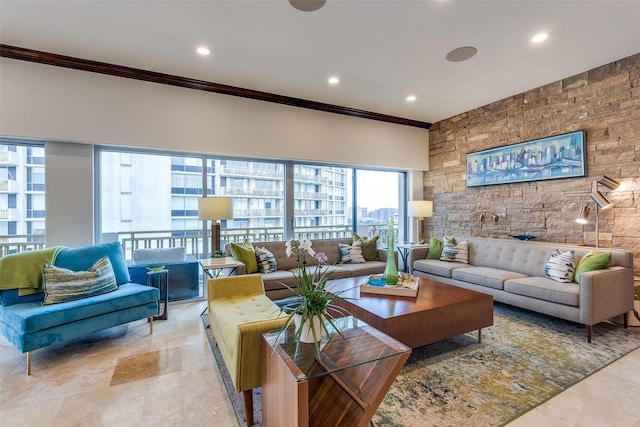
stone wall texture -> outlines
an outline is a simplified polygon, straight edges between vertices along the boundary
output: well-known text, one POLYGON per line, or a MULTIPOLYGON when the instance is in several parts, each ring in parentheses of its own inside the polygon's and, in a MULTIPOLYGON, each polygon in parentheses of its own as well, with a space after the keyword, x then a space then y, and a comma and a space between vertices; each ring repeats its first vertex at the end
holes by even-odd
POLYGON ((433 124, 429 131, 429 148, 430 170, 424 174, 424 198, 434 201, 434 217, 425 220, 426 233, 440 238, 444 235, 464 235, 505 238, 514 235, 526 234, 537 236, 537 240, 595 246, 595 204, 589 196, 592 182, 601 175, 606 175, 623 183, 617 191, 611 191, 600 185, 601 192, 616 206, 600 213, 600 247, 616 247, 633 251, 636 276, 640 274, 640 53, 632 56, 496 102, 433 124), (570 132, 586 130, 587 177, 560 179, 466 188, 466 155, 470 153, 570 132), (590 207, 589 223, 583 226, 574 221, 582 204, 590 207))

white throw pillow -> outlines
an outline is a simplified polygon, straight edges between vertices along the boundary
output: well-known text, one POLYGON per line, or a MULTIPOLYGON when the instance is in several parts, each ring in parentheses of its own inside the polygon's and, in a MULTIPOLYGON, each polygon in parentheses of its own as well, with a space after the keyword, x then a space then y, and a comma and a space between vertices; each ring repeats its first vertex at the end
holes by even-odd
POLYGON ((341 260, 340 262, 345 264, 352 263, 365 263, 366 261, 364 258, 362 251, 362 240, 358 240, 351 245, 349 245, 340 243, 339 245, 341 260))
POLYGON ((577 258, 573 250, 562 253, 557 248, 552 254, 545 266, 545 276, 553 280, 564 283, 568 283, 572 282, 577 265, 577 258))
POLYGON ((469 263, 468 256, 468 241, 457 242, 455 238, 450 236, 445 236, 443 242, 443 248, 440 260, 450 262, 455 262, 467 264, 469 263))
POLYGON ((275 256, 268 250, 264 247, 260 248, 255 248, 255 254, 258 267, 258 271, 263 274, 266 274, 274 272, 277 270, 277 264, 275 256))

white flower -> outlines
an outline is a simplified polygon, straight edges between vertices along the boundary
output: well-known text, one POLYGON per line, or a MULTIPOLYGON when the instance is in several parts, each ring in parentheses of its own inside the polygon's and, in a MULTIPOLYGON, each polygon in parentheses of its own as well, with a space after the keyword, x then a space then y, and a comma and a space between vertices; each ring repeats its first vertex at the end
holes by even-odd
POLYGON ((285 245, 286 245, 286 253, 287 257, 290 257, 292 254, 292 241, 290 240, 288 241, 287 241, 285 245))
POLYGON ((311 257, 315 256, 315 251, 311 248, 312 244, 313 243, 309 240, 302 240, 299 245, 299 250, 304 251, 310 255, 311 257))

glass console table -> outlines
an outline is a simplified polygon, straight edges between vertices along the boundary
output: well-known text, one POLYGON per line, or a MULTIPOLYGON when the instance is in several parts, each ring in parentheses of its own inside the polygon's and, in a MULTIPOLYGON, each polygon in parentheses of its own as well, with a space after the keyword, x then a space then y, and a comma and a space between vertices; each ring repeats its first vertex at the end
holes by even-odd
POLYGON ((356 318, 350 316, 336 320, 344 337, 334 331, 320 343, 321 351, 317 352, 314 344, 297 343, 293 337, 293 327, 282 333, 274 332, 263 335, 262 395, 262 425, 266 427, 273 426, 366 426, 371 419, 411 352, 410 348, 356 318))

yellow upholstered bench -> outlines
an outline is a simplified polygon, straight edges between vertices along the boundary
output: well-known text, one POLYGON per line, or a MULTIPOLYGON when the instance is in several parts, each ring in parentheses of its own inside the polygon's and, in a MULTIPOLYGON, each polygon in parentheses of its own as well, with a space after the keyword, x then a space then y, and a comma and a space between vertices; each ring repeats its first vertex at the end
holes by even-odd
POLYGON ((286 315, 282 314, 278 306, 266 296, 261 274, 252 274, 208 279, 208 315, 211 328, 236 390, 243 393, 244 408, 248 426, 253 425, 253 388, 261 386, 261 375, 262 333, 280 329, 286 321, 286 315))

